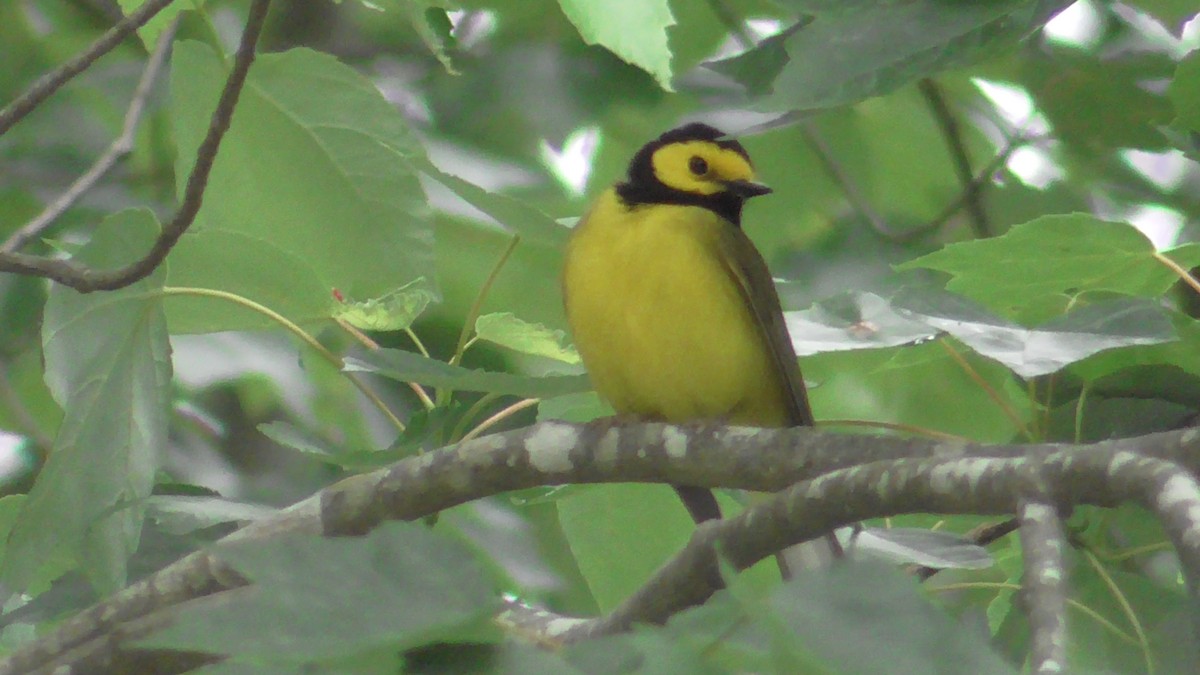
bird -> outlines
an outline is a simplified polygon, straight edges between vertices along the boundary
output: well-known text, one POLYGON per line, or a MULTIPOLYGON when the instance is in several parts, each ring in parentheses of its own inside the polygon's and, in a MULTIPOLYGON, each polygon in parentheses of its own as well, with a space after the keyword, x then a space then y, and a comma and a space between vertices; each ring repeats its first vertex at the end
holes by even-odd
MULTIPOLYGON (((566 247, 562 286, 567 323, 595 390, 619 416, 670 423, 705 421, 756 427, 813 426, 814 420, 798 361, 786 327, 781 304, 765 260, 740 225, 746 200, 772 193, 758 180, 744 145, 705 123, 693 122, 668 131, 641 147, 632 157, 626 177, 599 194, 571 234, 566 247)), ((710 488, 676 484, 675 489, 696 524, 721 517, 720 508, 710 488)))

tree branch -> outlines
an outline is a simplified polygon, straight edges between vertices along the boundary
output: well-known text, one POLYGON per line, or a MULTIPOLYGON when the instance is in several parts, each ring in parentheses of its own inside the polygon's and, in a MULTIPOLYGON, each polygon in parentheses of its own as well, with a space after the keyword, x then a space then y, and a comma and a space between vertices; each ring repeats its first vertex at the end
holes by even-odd
POLYGON ((1063 559, 1063 552, 1067 545, 1060 516, 1039 471, 1034 466, 1027 481, 1029 486, 1018 504, 1017 514, 1024 566, 1022 594, 1030 627, 1030 671, 1039 674, 1060 673, 1067 669, 1067 634, 1066 613, 1067 605, 1066 570, 1063 559))
POLYGON ((249 69, 255 58, 257 44, 271 0, 253 0, 248 18, 233 65, 210 121, 209 129, 197 152, 197 156, 185 188, 182 203, 173 218, 164 226, 163 231, 145 256, 124 267, 112 270, 94 270, 70 260, 60 260, 14 253, 0 253, 0 271, 45 277, 84 293, 99 290, 114 290, 137 282, 153 272, 192 223, 201 206, 209 175, 223 137, 228 128, 249 69))
POLYGON ((967 208, 971 225, 976 237, 983 238, 992 236, 990 223, 982 202, 981 184, 975 181, 970 159, 958 122, 948 105, 939 86, 935 81, 925 77, 918 82, 918 88, 926 100, 944 136, 963 189, 963 199, 967 208))
POLYGON ((83 52, 58 68, 42 77, 20 96, 0 112, 0 136, 5 133, 64 85, 118 45, 128 36, 146 23, 174 0, 147 0, 143 5, 116 24, 83 52))
MULTIPOLYGON (((226 540, 256 540, 292 533, 336 535, 364 533, 385 519, 415 519, 473 500, 513 490, 569 483, 645 482, 774 491, 796 484, 735 518, 700 527, 691 543, 648 584, 656 597, 641 592, 616 615, 583 624, 576 636, 616 630, 635 621, 656 621, 709 596, 703 572, 715 561, 714 545, 739 568, 787 546, 859 520, 913 511, 951 513, 1014 513, 1023 488, 1023 466, 1042 458, 1046 463, 1046 479, 1055 502, 1108 505, 1132 498, 1161 513, 1187 560, 1195 560, 1194 542, 1200 543, 1200 523, 1190 523, 1194 483, 1183 470, 1200 470, 1200 428, 1078 446, 1055 444, 989 446, 952 441, 837 434, 810 429, 754 429, 702 424, 679 426, 656 424, 619 425, 605 420, 585 425, 551 422, 475 439, 407 459, 379 471, 349 477, 271 517, 247 525, 226 540)), ((28 672, 93 639, 112 634, 122 625, 169 606, 244 585, 244 579, 217 558, 204 551, 194 553, 71 618, 0 662, 0 675, 28 672)))
POLYGON ((120 160, 127 156, 132 149, 134 135, 142 117, 153 84, 166 60, 179 21, 174 21, 168 29, 163 31, 155 48, 143 71, 126 112, 121 132, 108 148, 85 173, 80 176, 69 188, 35 218, 15 232, 0 247, 0 253, 10 253, 17 251, 31 240, 39 236, 88 191, 120 160))

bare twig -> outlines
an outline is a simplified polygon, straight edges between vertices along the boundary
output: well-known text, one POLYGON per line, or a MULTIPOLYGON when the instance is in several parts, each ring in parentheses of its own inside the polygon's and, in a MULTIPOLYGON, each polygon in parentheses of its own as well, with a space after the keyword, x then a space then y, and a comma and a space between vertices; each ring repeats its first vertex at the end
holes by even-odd
POLYGON ((85 173, 80 176, 69 188, 36 217, 11 235, 0 247, 0 252, 10 253, 18 250, 47 229, 101 179, 117 162, 129 154, 132 149, 134 136, 143 114, 152 86, 165 62, 178 24, 177 19, 167 30, 163 31, 155 48, 143 71, 126 112, 121 132, 108 148, 85 173))
POLYGON ((148 0, 143 5, 116 24, 83 52, 53 71, 43 76, 19 97, 0 111, 0 136, 5 133, 65 84, 119 44, 129 35, 145 24, 174 0, 148 0))
POLYGON ((971 225, 976 237, 985 238, 992 235, 989 219, 983 206, 981 184, 976 182, 964 139, 955 116, 950 109, 940 88, 935 81, 929 78, 925 78, 919 81, 918 85, 943 133, 963 189, 962 195, 967 208, 971 225))
POLYGON ((1066 618, 1067 604, 1066 571, 1063 558, 1063 551, 1067 544, 1060 516, 1040 475, 1031 467, 1028 481, 1029 487, 1019 502, 1017 512, 1024 567, 1022 594, 1030 627, 1030 672, 1044 674, 1064 672, 1067 668, 1067 631, 1066 618))
POLYGON ((233 65, 210 121, 208 132, 197 150, 197 156, 185 188, 182 203, 174 216, 165 226, 149 252, 138 260, 115 270, 95 270, 70 260, 52 259, 15 253, 0 254, 0 272, 10 272, 48 278, 81 292, 118 289, 135 283, 153 272, 191 225, 201 206, 209 175, 223 137, 228 128, 249 69, 255 58, 257 44, 271 0, 253 0, 249 15, 233 65))
POLYGON ((876 232, 888 239, 897 240, 904 234, 895 232, 874 209, 853 180, 837 161, 830 149, 811 120, 800 121, 799 127, 807 143, 817 156, 826 172, 842 191, 852 207, 867 221, 876 232))

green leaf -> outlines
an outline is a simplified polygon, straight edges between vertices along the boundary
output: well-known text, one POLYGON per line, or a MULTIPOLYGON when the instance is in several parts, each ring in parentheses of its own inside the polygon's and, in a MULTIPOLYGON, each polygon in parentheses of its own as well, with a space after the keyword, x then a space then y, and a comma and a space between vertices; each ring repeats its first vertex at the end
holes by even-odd
POLYGON ((896 309, 890 301, 873 293, 848 292, 819 301, 807 310, 785 312, 785 320, 795 350, 799 356, 832 351, 893 347, 933 337, 938 331, 924 322, 896 309))
POLYGON ((596 485, 576 490, 555 502, 561 526, 577 563, 601 611, 610 611, 647 581, 656 569, 685 545, 695 527, 678 498, 669 487, 663 486, 623 485, 596 485))
POLYGON ((1200 134, 1200 49, 1190 54, 1179 63, 1168 89, 1168 95, 1174 106, 1176 117, 1174 125, 1200 134))
POLYGON ((563 226, 535 207, 502 194, 491 193, 472 183, 440 169, 425 156, 410 157, 410 165, 437 181, 473 206, 502 224, 511 232, 534 241, 560 247, 566 240, 571 230, 563 226))
MULTIPOLYGON (((296 253, 285 249, 267 239, 241 232, 211 228, 186 233, 171 254, 169 285, 173 287, 196 287, 230 292, 257 302, 297 323, 310 323, 328 318, 333 301, 330 288, 324 285, 315 269, 296 253)), ((171 334, 201 333, 279 327, 276 322, 260 313, 225 300, 185 295, 171 295, 165 304, 171 334)))
POLYGON ((303 534, 223 546, 215 553, 254 583, 253 590, 222 604, 187 608, 172 625, 141 643, 145 646, 249 657, 267 662, 300 663, 347 656, 374 649, 400 650, 441 641, 462 642, 491 638, 490 619, 500 605, 478 564, 464 547, 417 524, 389 522, 360 538, 327 538, 303 534))
POLYGON ((361 358, 347 358, 345 370, 352 371, 372 372, 399 381, 458 390, 487 392, 531 398, 546 398, 585 391, 591 387, 586 375, 534 377, 470 369, 451 365, 409 352, 391 349, 382 349, 370 352, 361 358))
POLYGON ((672 83, 671 54, 668 43, 667 28, 675 24, 668 0, 611 0, 602 4, 586 0, 558 0, 564 13, 575 26, 586 43, 604 47, 632 65, 640 68, 654 77, 663 89, 673 92, 672 83))
MULTIPOLYGON (((857 3, 842 11, 822 12, 812 22, 790 34, 782 44, 788 60, 771 82, 769 94, 755 103, 757 108, 764 111, 828 108, 887 93, 915 79, 978 60, 1010 46, 1041 25, 1070 2, 1063 0, 994 0, 990 2, 945 2, 937 0, 897 0, 885 3, 857 3)), ((752 74, 754 69, 739 61, 778 63, 779 41, 771 41, 763 47, 774 55, 756 55, 757 49, 712 65, 715 69, 735 77, 750 75, 751 92, 763 92, 762 76, 752 74)), ((822 11, 830 6, 803 2, 796 8, 803 11, 813 5, 822 11)))
POLYGON ((397 331, 409 328, 416 319, 437 296, 424 278, 419 278, 402 287, 393 290, 379 297, 361 301, 349 299, 339 305, 333 315, 360 329, 378 331, 397 331))
POLYGON ((525 322, 509 312, 482 315, 476 320, 475 331, 479 338, 508 348, 521 353, 544 357, 572 364, 580 364, 580 358, 577 351, 566 343, 566 335, 564 331, 550 329, 541 324, 525 322))
MULTIPOLYGON (((1154 258, 1154 246, 1144 235, 1131 225, 1102 221, 1088 214, 1078 214, 1045 216, 1014 227, 1002 236, 981 240, 951 244, 938 251, 897 266, 898 271, 924 268, 944 271, 953 275, 946 288, 1006 313, 1052 294, 1077 294, 1089 291, 1108 291, 1130 295, 1159 297, 1179 280, 1175 273, 1154 258)), ((1186 267, 1200 262, 1198 247, 1188 245, 1170 253, 1173 260, 1186 267)))
POLYGON ((891 527, 887 528, 867 527, 855 535, 853 547, 856 555, 861 553, 894 564, 914 564, 937 569, 987 569, 995 563, 987 550, 963 536, 955 533, 918 528, 891 527))
POLYGON ((973 634, 920 594, 917 582, 897 569, 885 565, 849 563, 822 570, 804 571, 776 591, 770 601, 770 607, 786 628, 786 640, 801 645, 824 659, 834 672, 890 673, 919 673, 936 672, 950 663, 957 672, 998 674, 1017 672, 991 650, 984 635, 973 634))
POLYGON ((232 522, 245 523, 274 514, 277 509, 261 505, 229 500, 219 497, 203 496, 155 495, 147 499, 147 517, 153 520, 165 532, 175 535, 182 535, 219 524, 232 522))
MULTIPOLYGON (((75 558, 95 588, 104 594, 125 585, 127 560, 137 548, 147 499, 167 440, 171 368, 170 353, 160 291, 166 272, 164 265, 147 278, 121 290, 83 295, 63 286, 53 285, 45 312, 43 335, 47 384, 66 414, 54 445, 12 532, 0 576, 13 589, 26 589, 46 561, 65 554, 75 558)), ((159 233, 159 225, 149 210, 126 210, 105 220, 77 258, 82 263, 100 268, 113 268, 132 261, 149 249, 159 233)))
MULTIPOLYGON (((293 292, 293 282, 314 272, 315 280, 304 280, 305 307, 315 307, 317 287, 323 289, 324 312, 333 311, 327 295, 333 288, 350 297, 375 298, 419 278, 434 279, 431 224, 423 190, 407 160, 423 152, 401 116, 370 81, 328 55, 302 49, 260 56, 256 61, 214 165, 194 232, 215 228, 272 244, 290 256, 267 256, 258 270, 246 266, 199 268, 189 284, 222 288, 254 300, 264 293, 263 282, 278 277, 272 296, 293 292), (295 258, 304 265, 302 274, 290 268, 295 258)), ((177 43, 172 60, 172 126, 178 148, 177 171, 181 191, 227 73, 221 60, 209 47, 190 40, 177 43)), ((183 241, 172 255, 186 259, 191 241, 183 241)))
POLYGON ((982 355, 1000 362, 1025 379, 1055 372, 1101 351, 1122 347, 1158 344, 1177 339, 1169 317, 1158 302, 1143 298, 1123 298, 1086 305, 1033 329, 1027 329, 995 316, 971 302, 951 294, 925 291, 900 293, 895 300, 896 306, 937 331, 945 331, 982 355))

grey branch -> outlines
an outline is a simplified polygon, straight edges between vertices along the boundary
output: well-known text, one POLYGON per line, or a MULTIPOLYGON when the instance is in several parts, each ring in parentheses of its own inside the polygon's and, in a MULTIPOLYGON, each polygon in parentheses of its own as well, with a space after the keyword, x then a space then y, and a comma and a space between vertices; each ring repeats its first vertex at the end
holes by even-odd
POLYGON ((1051 499, 1039 466, 1029 466, 1027 487, 1018 503, 1017 514, 1024 566, 1022 593, 1030 627, 1030 669, 1032 673, 1058 673, 1066 671, 1067 639, 1066 609, 1067 589, 1064 550, 1067 544, 1057 507, 1051 499))
POLYGON ((114 166, 132 150, 134 135, 142 117, 153 84, 166 60, 178 21, 160 35, 159 40, 143 71, 126 112, 121 132, 108 148, 85 173, 80 176, 69 188, 36 217, 16 231, 0 247, 0 252, 9 253, 17 251, 30 241, 39 236, 86 193, 114 166))
MULTIPOLYGON (((707 425, 618 424, 602 421, 586 425, 551 422, 472 440, 409 459, 377 471, 350 477, 271 517, 250 524, 229 537, 236 539, 260 539, 296 532, 331 535, 363 533, 386 519, 412 520, 465 502, 513 490, 570 483, 647 482, 783 492, 733 518, 701 527, 686 548, 613 615, 579 624, 569 634, 574 637, 611 632, 639 622, 660 621, 712 594, 706 582, 718 549, 738 569, 785 547, 851 522, 909 512, 1015 514, 1030 462, 1040 462, 1054 503, 1112 505, 1130 499, 1160 513, 1190 571, 1200 556, 1200 524, 1190 521, 1200 494, 1187 472, 1200 469, 1200 430, 1192 429, 1084 445, 994 445, 836 434, 810 429, 765 430, 707 425)), ((112 638, 123 626, 173 605, 243 586, 245 582, 231 567, 201 550, 72 618, 0 661, 0 675, 32 671, 94 641, 112 638)))
POLYGON ((213 114, 205 137, 197 150, 197 156, 188 179, 181 204, 174 216, 165 226, 149 252, 140 259, 120 268, 111 270, 94 270, 70 260, 61 260, 15 253, 0 252, 0 271, 48 278, 83 293, 101 290, 113 290, 133 284, 151 274, 163 260, 193 222, 202 204, 208 178, 222 140, 229 126, 248 72, 255 58, 257 44, 271 0, 253 0, 232 67, 213 114))

